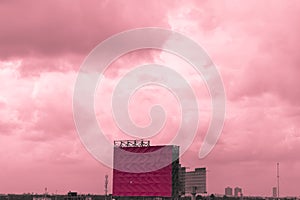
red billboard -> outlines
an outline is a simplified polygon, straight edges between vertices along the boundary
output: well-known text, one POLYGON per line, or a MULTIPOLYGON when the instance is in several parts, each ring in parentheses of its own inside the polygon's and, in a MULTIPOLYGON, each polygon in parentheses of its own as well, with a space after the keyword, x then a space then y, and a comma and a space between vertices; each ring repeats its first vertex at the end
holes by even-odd
POLYGON ((174 165, 173 166, 172 161, 174 154, 174 146, 150 146, 146 147, 115 147, 114 152, 114 159, 113 182, 113 196, 145 196, 168 197, 172 197, 172 188, 174 184, 172 184, 172 177, 174 165))

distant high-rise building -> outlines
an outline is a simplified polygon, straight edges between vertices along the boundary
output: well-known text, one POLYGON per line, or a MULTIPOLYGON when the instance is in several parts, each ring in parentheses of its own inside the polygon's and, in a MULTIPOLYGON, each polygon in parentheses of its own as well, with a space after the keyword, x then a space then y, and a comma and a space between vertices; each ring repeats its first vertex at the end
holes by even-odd
POLYGON ((226 187, 225 190, 225 195, 228 196, 232 196, 233 192, 232 194, 233 190, 231 187, 226 187))
POLYGON ((206 168, 196 168, 195 171, 186 172, 185 175, 185 192, 186 194, 199 193, 206 193, 206 168))
POLYGON ((276 198, 277 196, 277 188, 275 187, 272 188, 273 196, 274 197, 276 198))
POLYGON ((242 196, 242 188, 236 187, 234 189, 234 196, 242 196))

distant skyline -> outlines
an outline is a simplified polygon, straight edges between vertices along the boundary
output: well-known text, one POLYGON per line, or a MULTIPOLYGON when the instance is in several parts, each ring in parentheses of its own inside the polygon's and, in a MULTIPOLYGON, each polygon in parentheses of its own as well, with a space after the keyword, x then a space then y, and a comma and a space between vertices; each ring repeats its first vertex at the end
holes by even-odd
MULTIPOLYGON (((280 162, 280 196, 300 196, 299 186, 300 180, 300 88, 300 46, 300 4, 297 0, 257 1, 207 1, 151 0, 153 1, 125 0, 118 1, 94 0, 86 2, 81 0, 9 1, 0 1, 0 125, 0 193, 43 193, 46 186, 49 193, 65 194, 69 191, 76 191, 80 193, 104 194, 105 174, 109 175, 108 189, 111 194, 112 176, 112 169, 96 161, 86 150, 78 137, 73 119, 72 98, 75 80, 81 64, 90 51, 102 41, 112 35, 129 29, 145 27, 161 27, 177 31, 191 38, 204 48, 217 67, 222 77, 226 93, 226 120, 222 134, 217 144, 210 154, 201 161, 197 156, 211 117, 211 105, 210 96, 202 79, 198 77, 190 65, 174 55, 162 51, 152 50, 136 51, 123 56, 110 65, 104 75, 105 79, 97 89, 95 96, 96 116, 107 137, 111 141, 118 139, 132 139, 119 131, 113 120, 111 112, 111 95, 115 85, 125 73, 137 66, 151 62, 168 65, 185 77, 193 87, 199 106, 199 131, 193 143, 180 159, 181 165, 192 168, 207 167, 207 192, 222 194, 227 186, 242 188, 244 195, 255 195, 272 196, 272 188, 277 186, 276 173, 276 163, 280 162)), ((151 122, 148 113, 150 106, 160 103, 165 109, 166 115, 166 124, 159 134, 150 139, 152 145, 169 144, 180 124, 180 108, 176 99, 169 91, 157 86, 149 86, 136 92, 132 97, 129 107, 131 118, 138 126, 146 126, 151 122)))

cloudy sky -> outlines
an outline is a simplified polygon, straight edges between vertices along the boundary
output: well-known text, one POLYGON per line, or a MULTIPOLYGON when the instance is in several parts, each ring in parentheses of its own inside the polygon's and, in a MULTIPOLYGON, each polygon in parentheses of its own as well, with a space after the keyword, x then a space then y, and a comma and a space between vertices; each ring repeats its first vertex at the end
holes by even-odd
MULTIPOLYGON (((193 143, 181 158, 181 163, 192 168, 206 166, 208 170, 208 193, 223 193, 226 186, 241 186, 245 195, 271 195, 272 187, 276 186, 276 163, 280 161, 281 195, 299 195, 300 173, 300 88, 300 53, 299 49, 300 39, 300 3, 296 1, 181 1, 143 1, 135 0, 107 1, 103 0, 77 1, 31 1, 1 0, 0 5, 0 127, 0 193, 16 193, 31 192, 42 193, 47 186, 49 193, 65 193, 72 190, 82 193, 104 194, 104 174, 112 175, 112 170, 91 156, 82 144, 78 136, 73 118, 72 101, 75 81, 82 62, 92 49, 109 36, 129 29, 145 27, 161 27, 177 31, 189 37, 202 46, 213 61, 221 75, 226 92, 226 119, 220 139, 211 153, 203 159, 198 159, 198 153, 211 118, 210 96, 202 79, 195 72, 190 65, 179 58, 164 51, 148 50, 133 52, 123 56, 110 65, 104 75, 105 79, 94 95, 97 119, 105 134, 109 140, 130 138, 120 131, 114 122, 110 106, 111 95, 118 80, 133 67, 150 62, 162 63, 181 73, 193 86, 199 106, 199 129, 193 143)), ((180 126, 180 107, 177 100, 168 90, 155 86, 139 90, 132 97, 128 107, 131 117, 135 124, 145 127, 151 120, 147 112, 152 105, 159 104, 166 110, 166 122, 160 133, 151 138, 152 144, 168 144, 180 126)))

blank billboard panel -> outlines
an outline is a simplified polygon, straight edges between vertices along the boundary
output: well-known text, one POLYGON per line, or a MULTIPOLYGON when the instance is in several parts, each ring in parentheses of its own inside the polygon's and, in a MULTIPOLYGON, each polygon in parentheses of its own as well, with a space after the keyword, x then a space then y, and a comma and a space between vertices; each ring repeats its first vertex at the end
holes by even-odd
POLYGON ((147 147, 115 147, 114 152, 114 159, 113 182, 113 196, 147 196, 168 197, 172 197, 172 188, 174 184, 172 186, 172 168, 174 168, 174 165, 172 165, 172 161, 174 152, 174 146, 149 146, 147 147))

